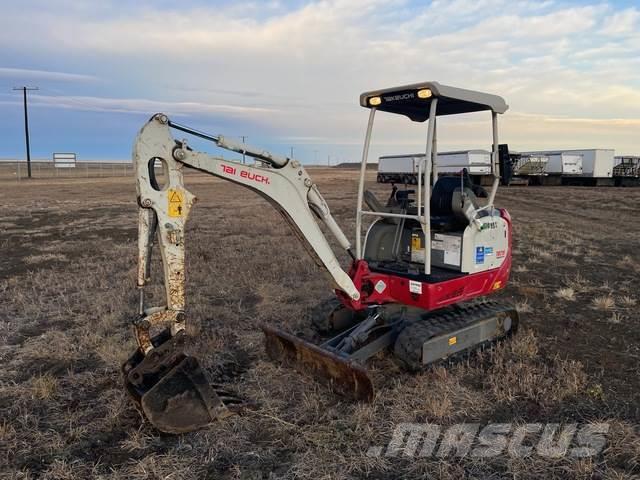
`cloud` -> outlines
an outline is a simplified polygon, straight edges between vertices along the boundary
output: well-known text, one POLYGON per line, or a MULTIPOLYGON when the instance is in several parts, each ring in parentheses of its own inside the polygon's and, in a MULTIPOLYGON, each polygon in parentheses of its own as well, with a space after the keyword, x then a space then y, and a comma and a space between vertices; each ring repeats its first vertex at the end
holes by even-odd
POLYGON ((503 138, 509 138, 510 148, 523 151, 549 149, 594 148, 615 148, 617 154, 637 154, 637 144, 635 138, 640 128, 640 118, 603 118, 599 119, 574 117, 560 117, 540 115, 514 114, 503 122, 503 138))
POLYGON ((94 82, 98 80, 95 76, 91 75, 52 71, 17 68, 0 67, 0 77, 9 78, 14 78, 18 80, 43 80, 67 82, 94 82))
POLYGON ((270 109, 255 107, 247 107, 232 105, 209 104, 196 102, 168 102, 145 99, 93 97, 83 96, 57 96, 39 95, 33 94, 29 105, 101 112, 147 114, 157 112, 163 112, 176 115, 211 115, 215 114, 238 115, 263 115, 275 112, 270 109))
MULTIPOLYGON (((271 2, 266 9, 261 2, 212 4, 185 1, 177 8, 146 1, 129 4, 108 1, 97 6, 87 0, 52 0, 34 16, 33 7, 7 5, 3 12, 6 19, 0 38, 5 52, 19 52, 23 58, 62 60, 76 71, 87 69, 110 85, 99 92, 83 90, 84 97, 68 88, 67 95, 38 101, 55 108, 88 108, 119 112, 173 111, 177 114, 214 115, 231 119, 258 119, 282 138, 317 138, 328 143, 360 143, 366 114, 357 104, 357 95, 365 90, 429 79, 503 95, 512 108, 502 121, 525 129, 520 133, 507 126, 506 133, 527 142, 527 149, 565 134, 568 142, 595 141, 591 119, 623 148, 634 149, 635 136, 624 137, 630 127, 616 122, 640 119, 640 42, 637 7, 622 9, 611 3, 579 4, 549 1, 465 0, 414 2, 399 0, 328 0, 290 4, 271 2)), ((403 119, 382 120, 387 132, 379 136, 394 145, 421 133, 403 119)), ((471 123, 453 122, 451 127, 471 139, 484 141, 484 128, 471 123)))
POLYGON ((637 32, 640 24, 640 11, 634 7, 618 12, 616 12, 609 16, 604 20, 601 32, 608 35, 625 35, 637 32))

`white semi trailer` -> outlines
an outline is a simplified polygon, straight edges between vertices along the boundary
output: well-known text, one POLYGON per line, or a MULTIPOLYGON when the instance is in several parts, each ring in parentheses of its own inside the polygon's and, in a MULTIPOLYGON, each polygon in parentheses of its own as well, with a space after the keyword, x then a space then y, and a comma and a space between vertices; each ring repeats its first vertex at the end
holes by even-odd
MULTIPOLYGON (((443 152, 437 155, 436 167, 439 174, 452 173, 458 173, 465 168, 471 176, 491 176, 491 152, 484 150, 474 150, 443 152)), ((381 183, 396 183, 417 184, 417 177, 419 169, 419 162, 424 159, 425 154, 408 154, 406 155, 399 155, 383 156, 379 158, 377 181, 381 183)))
MULTIPOLYGON (((541 154, 549 156, 551 161, 551 157, 556 157, 555 170, 561 170, 565 169, 574 171, 560 171, 561 179, 561 184, 590 185, 613 185, 614 149, 573 149, 571 150, 541 151, 527 152, 522 152, 528 154, 541 154), (575 158, 581 155, 582 173, 576 173, 577 167, 577 162, 572 165, 571 157, 575 158), (563 165, 563 158, 568 159, 563 165)), ((547 173, 552 173, 547 166, 547 173)))
POLYGON ((559 153, 548 155, 548 160, 546 168, 546 173, 550 175, 580 175, 583 173, 582 158, 581 154, 566 152, 559 153))
POLYGON ((424 154, 417 154, 413 155, 403 155, 383 156, 379 158, 377 179, 378 183, 394 183, 417 184, 417 175, 420 161, 424 158, 424 154))

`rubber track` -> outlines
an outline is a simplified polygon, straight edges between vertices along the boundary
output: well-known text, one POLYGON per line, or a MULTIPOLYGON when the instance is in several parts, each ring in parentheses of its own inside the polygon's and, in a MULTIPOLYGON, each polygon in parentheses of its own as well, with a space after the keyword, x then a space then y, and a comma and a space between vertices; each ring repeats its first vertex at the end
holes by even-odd
POLYGON ((505 336, 492 339, 470 347, 442 360, 426 365, 422 364, 422 354, 423 344, 428 340, 438 336, 451 334, 474 323, 503 312, 515 311, 514 307, 494 301, 485 301, 458 305, 406 326, 400 333, 394 345, 394 353, 410 371, 418 371, 444 362, 451 363, 464 359, 472 352, 486 347, 512 335, 518 329, 518 314, 512 315, 512 326, 505 336))

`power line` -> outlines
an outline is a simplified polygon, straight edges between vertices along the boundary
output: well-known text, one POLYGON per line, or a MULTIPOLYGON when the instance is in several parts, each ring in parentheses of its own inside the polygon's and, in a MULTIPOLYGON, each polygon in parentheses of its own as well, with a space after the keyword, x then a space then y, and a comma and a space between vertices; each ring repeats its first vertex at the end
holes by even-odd
POLYGON ((31 163, 30 149, 29 134, 28 119, 27 98, 27 91, 38 90, 38 87, 31 87, 24 86, 20 87, 14 87, 13 90, 16 91, 23 90, 24 113, 25 133, 25 137, 27 160, 28 178, 32 178, 31 163))

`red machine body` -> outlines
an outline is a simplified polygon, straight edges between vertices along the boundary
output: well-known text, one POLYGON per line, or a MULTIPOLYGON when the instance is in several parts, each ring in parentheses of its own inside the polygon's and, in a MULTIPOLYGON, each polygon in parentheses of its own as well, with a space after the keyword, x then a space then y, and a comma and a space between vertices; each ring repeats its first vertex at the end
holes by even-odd
POLYGON ((437 283, 424 282, 397 275, 372 271, 365 260, 357 260, 353 262, 348 273, 356 287, 361 293, 360 299, 356 302, 340 291, 336 289, 336 294, 344 306, 355 311, 360 311, 371 305, 380 305, 390 303, 395 303, 413 306, 429 311, 439 309, 447 306, 490 294, 505 287, 510 276, 512 251, 512 224, 510 214, 504 209, 500 209, 501 216, 508 224, 508 249, 504 260, 499 268, 477 273, 470 274, 437 283))

